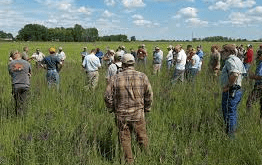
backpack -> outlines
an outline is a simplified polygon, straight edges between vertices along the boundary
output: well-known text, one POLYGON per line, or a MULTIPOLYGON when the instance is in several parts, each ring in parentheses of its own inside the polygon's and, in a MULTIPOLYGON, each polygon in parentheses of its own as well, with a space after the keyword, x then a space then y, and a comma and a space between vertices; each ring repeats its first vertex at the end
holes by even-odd
POLYGON ((117 75, 120 71, 121 73, 123 69, 121 68, 123 67, 118 66, 115 62, 115 66, 117 67, 117 73, 116 73, 117 75))

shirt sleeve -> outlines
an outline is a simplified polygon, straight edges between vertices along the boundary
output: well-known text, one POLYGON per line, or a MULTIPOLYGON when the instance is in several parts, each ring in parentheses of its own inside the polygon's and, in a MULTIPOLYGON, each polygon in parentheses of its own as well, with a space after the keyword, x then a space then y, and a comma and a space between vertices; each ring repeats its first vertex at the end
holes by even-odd
POLYGON ((153 93, 152 88, 147 76, 145 76, 144 83, 144 91, 145 89, 144 98, 144 110, 145 112, 149 112, 152 105, 153 97, 153 93))
POLYGON ((114 101, 113 96, 113 91, 114 87, 113 86, 114 80, 110 80, 108 84, 104 95, 104 100, 106 104, 106 107, 111 109, 114 110, 114 103, 113 105, 114 101))
POLYGON ((82 66, 85 67, 86 65, 86 56, 83 61, 82 66))
POLYGON ((233 73, 237 73, 240 74, 241 72, 238 68, 236 64, 236 63, 231 60, 227 62, 229 63, 227 66, 228 73, 229 75, 233 73))

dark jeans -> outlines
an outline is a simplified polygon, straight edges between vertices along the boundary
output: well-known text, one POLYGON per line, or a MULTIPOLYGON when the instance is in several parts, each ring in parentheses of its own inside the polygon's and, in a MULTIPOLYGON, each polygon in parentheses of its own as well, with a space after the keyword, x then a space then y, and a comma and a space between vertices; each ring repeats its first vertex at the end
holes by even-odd
POLYGON ((23 88, 13 88, 13 91, 12 92, 14 97, 15 103, 15 107, 16 115, 23 115, 25 111, 27 99, 28 94, 29 90, 30 89, 25 87, 23 88))
POLYGON ((121 143, 125 157, 126 162, 131 163, 134 161, 133 159, 131 143, 131 134, 133 131, 135 132, 138 143, 144 147, 145 148, 147 148, 148 144, 148 138, 146 132, 146 123, 144 118, 139 121, 125 121, 117 120, 117 123, 119 131, 119 139, 121 143))
POLYGON ((222 95, 222 109, 223 113, 224 121, 226 125, 226 133, 228 134, 232 134, 236 131, 237 123, 237 107, 241 100, 242 96, 242 92, 239 88, 239 90, 237 90, 234 97, 231 97, 229 92, 223 92, 222 95))

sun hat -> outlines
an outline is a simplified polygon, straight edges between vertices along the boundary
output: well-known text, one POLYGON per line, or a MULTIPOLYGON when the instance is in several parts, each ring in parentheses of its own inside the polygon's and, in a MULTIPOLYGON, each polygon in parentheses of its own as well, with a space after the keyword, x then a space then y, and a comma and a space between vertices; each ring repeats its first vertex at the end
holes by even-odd
POLYGON ((135 62, 134 56, 128 53, 129 54, 124 54, 122 58, 122 63, 127 64, 134 64, 135 62))

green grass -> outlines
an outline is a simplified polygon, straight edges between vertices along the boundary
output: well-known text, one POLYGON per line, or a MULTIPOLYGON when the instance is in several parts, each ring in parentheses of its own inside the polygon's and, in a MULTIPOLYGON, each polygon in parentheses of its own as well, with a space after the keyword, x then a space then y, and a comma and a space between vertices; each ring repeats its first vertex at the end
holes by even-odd
MULTIPOLYGON (((112 50, 123 44, 128 50, 132 47, 136 48, 140 43, 108 43, 104 42, 92 43, 62 43, 52 42, 48 43, 34 42, 25 42, 23 43, 0 43, 0 71, 1 75, 0 84, 0 164, 23 164, 27 165, 40 164, 117 164, 123 162, 121 150, 118 141, 114 115, 109 113, 105 107, 103 96, 106 86, 105 74, 106 68, 100 70, 99 85, 94 92, 85 90, 85 74, 81 66, 81 59, 80 54, 82 47, 87 46, 88 50, 98 47, 104 51, 108 45, 112 50), (33 65, 33 74, 31 80, 31 88, 27 111, 23 117, 15 117, 13 102, 11 91, 11 81, 7 71, 8 55, 10 50, 15 49, 22 51, 23 46, 29 46, 30 56, 38 46, 46 56, 48 48, 52 46, 58 47, 62 46, 67 56, 66 62, 61 72, 61 86, 59 94, 55 90, 48 90, 45 80, 45 69, 36 70, 33 65)), ((244 79, 243 86, 245 91, 239 108, 238 132, 236 140, 230 140, 224 132, 221 111, 221 89, 218 81, 208 74, 207 66, 211 43, 185 43, 183 45, 191 44, 195 47, 200 44, 204 47, 206 55, 204 66, 196 81, 195 86, 189 83, 170 85, 171 74, 167 74, 165 62, 159 76, 152 75, 152 50, 157 44, 164 52, 165 57, 167 53, 166 47, 171 43, 158 43, 150 42, 145 44, 149 53, 149 60, 146 69, 142 67, 135 68, 147 74, 150 80, 154 93, 153 105, 150 113, 146 116, 150 153, 145 153, 140 150, 134 139, 132 145, 136 164, 200 164, 222 164, 226 165, 233 164, 262 164, 262 135, 261 126, 258 121, 259 117, 259 104, 254 105, 254 109, 250 115, 246 114, 245 104, 248 96, 253 87, 244 79)), ((258 47, 258 42, 253 47, 258 47)), ((253 65, 252 70, 256 69, 253 65)), ((217 43, 221 45, 226 43, 217 43)))

